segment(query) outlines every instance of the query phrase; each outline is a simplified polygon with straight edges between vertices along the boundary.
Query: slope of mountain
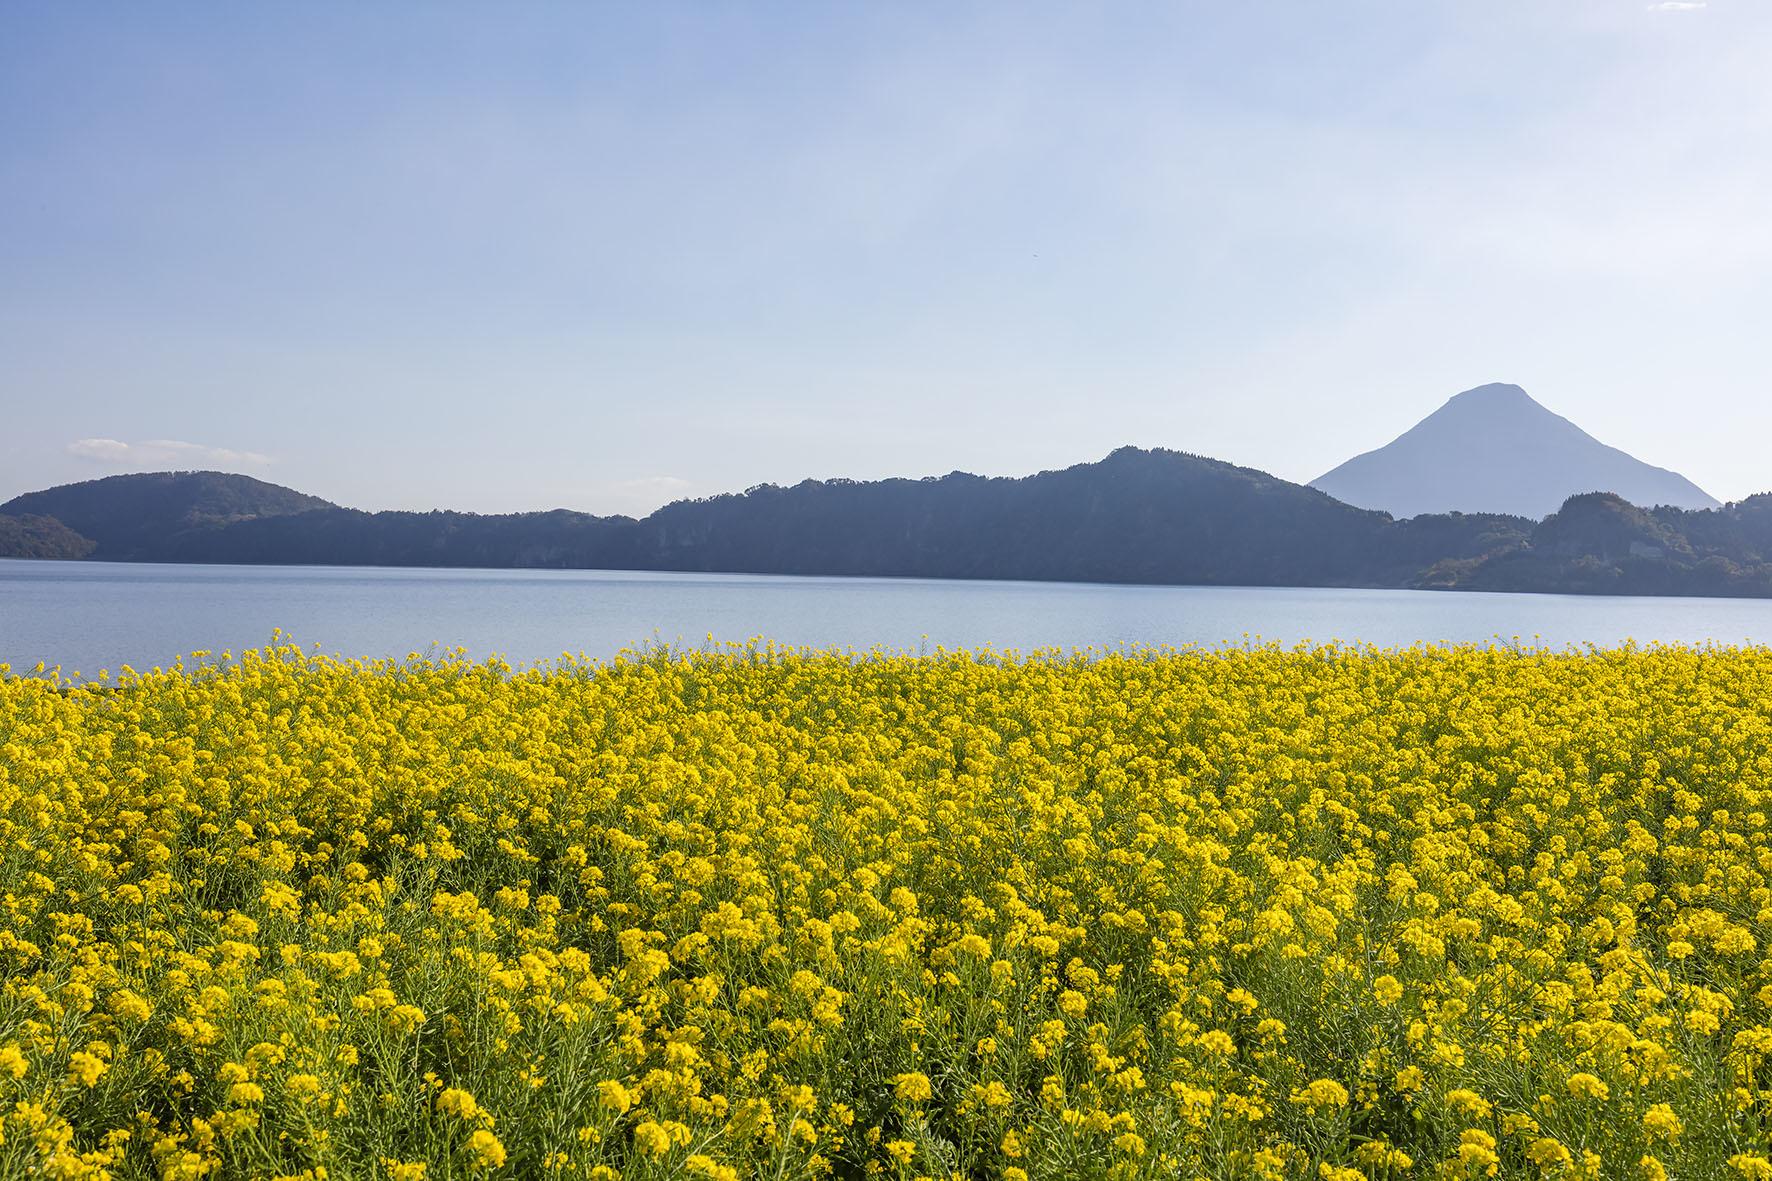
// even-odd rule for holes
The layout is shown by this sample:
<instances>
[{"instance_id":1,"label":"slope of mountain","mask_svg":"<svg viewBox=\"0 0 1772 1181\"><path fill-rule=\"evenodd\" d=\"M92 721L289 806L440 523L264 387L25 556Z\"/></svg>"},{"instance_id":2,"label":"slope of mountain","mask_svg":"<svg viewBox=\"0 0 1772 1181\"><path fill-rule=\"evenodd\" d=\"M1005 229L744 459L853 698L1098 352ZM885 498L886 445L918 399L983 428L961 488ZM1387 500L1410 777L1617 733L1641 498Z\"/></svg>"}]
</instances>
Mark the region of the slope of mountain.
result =
<instances>
[{"instance_id":1,"label":"slope of mountain","mask_svg":"<svg viewBox=\"0 0 1772 1181\"><path fill-rule=\"evenodd\" d=\"M1717 501L1681 475L1645 463L1590 436L1574 424L1544 408L1516 385L1491 384L1464 391L1385 447L1356 456L1310 483L1342 501L1405 518L1423 513L1462 512L1502 513L1538 519L1555 512L1569 496L1590 492L1610 492L1631 503L1645 506L1667 505L1693 509L1718 507Z\"/></svg>"},{"instance_id":2,"label":"slope of mountain","mask_svg":"<svg viewBox=\"0 0 1772 1181\"><path fill-rule=\"evenodd\" d=\"M91 556L111 560L176 560L175 550L182 535L214 529L238 521L335 507L327 501L246 476L209 471L121 474L24 494L0 506L1 515L50 517L95 544Z\"/></svg>"},{"instance_id":3,"label":"slope of mountain","mask_svg":"<svg viewBox=\"0 0 1772 1181\"><path fill-rule=\"evenodd\" d=\"M0 514L0 557L38 559L79 559L88 556L95 547L92 542L76 533L54 518L27 514L17 516Z\"/></svg>"},{"instance_id":4,"label":"slope of mountain","mask_svg":"<svg viewBox=\"0 0 1772 1181\"><path fill-rule=\"evenodd\" d=\"M620 568L634 520L624 517L601 517L566 510L500 515L439 511L426 512L388 511L374 513L342 508L330 508L289 515L266 516L231 524L224 528L180 535L167 560L251 564L409 566L504 568Z\"/></svg>"}]
</instances>

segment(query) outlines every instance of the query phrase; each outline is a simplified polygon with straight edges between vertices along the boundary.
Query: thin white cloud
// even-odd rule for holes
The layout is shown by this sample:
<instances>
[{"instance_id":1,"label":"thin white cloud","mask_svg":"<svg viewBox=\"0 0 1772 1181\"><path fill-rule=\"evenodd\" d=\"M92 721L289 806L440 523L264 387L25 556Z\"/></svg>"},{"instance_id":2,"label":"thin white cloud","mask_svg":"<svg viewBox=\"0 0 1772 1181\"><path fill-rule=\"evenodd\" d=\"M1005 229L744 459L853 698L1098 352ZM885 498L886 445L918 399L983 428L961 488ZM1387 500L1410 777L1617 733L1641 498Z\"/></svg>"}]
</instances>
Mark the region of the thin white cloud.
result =
<instances>
[{"instance_id":1,"label":"thin white cloud","mask_svg":"<svg viewBox=\"0 0 1772 1181\"><path fill-rule=\"evenodd\" d=\"M257 452L215 447L185 441L161 439L131 443L111 438L95 437L75 440L66 447L68 454L80 459L109 466L141 468L213 466L229 468L266 466L273 462L270 457Z\"/></svg>"},{"instance_id":2,"label":"thin white cloud","mask_svg":"<svg viewBox=\"0 0 1772 1181\"><path fill-rule=\"evenodd\" d=\"M129 444L114 439L104 438L85 438L70 443L67 447L68 453L79 458L101 463L117 463L127 461L130 449Z\"/></svg>"},{"instance_id":3,"label":"thin white cloud","mask_svg":"<svg viewBox=\"0 0 1772 1181\"><path fill-rule=\"evenodd\" d=\"M1646 6L1648 11L1655 12L1686 12L1704 9L1708 7L1708 0L1659 0L1659 2L1651 3Z\"/></svg>"}]
</instances>

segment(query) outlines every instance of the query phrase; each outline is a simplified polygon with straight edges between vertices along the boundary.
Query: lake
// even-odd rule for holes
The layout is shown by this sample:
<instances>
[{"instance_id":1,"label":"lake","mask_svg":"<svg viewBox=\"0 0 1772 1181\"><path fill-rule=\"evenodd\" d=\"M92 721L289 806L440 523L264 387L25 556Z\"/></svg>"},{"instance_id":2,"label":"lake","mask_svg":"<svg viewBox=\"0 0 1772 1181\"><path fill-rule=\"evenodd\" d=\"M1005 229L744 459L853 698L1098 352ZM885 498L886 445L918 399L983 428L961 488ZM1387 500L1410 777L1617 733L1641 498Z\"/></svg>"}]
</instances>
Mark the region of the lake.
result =
<instances>
[{"instance_id":1,"label":"lake","mask_svg":"<svg viewBox=\"0 0 1772 1181\"><path fill-rule=\"evenodd\" d=\"M69 672L163 665L186 653L264 646L278 627L302 645L345 656L382 656L461 646L478 658L497 653L518 664L574 653L600 659L637 644L744 640L759 636L794 645L927 650L938 646L1030 649L1342 640L1396 647L1421 642L1522 642L1556 646L1636 642L1742 643L1772 639L1772 601L1282 588L1131 587L1090 584L827 578L641 572L166 565L0 560L0 661L22 673L41 661Z\"/></svg>"}]
</instances>

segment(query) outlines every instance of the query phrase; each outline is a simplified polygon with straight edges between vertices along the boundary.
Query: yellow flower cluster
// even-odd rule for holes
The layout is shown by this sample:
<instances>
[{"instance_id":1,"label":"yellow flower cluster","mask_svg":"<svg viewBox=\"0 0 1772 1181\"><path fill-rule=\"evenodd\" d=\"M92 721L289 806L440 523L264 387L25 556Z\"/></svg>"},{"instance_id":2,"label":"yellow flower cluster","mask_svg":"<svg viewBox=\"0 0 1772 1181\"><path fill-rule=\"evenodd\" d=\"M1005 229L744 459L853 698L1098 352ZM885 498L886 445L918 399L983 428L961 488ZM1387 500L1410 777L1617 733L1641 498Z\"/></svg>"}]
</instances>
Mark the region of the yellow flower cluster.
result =
<instances>
[{"instance_id":1,"label":"yellow flower cluster","mask_svg":"<svg viewBox=\"0 0 1772 1181\"><path fill-rule=\"evenodd\" d=\"M281 645L221 663L80 683L0 676L0 1177L421 1178L1147 1178L1772 1177L1772 652L1756 649L1315 648L900 656L745 646L523 668L444 657L345 663Z\"/></svg>"}]
</instances>

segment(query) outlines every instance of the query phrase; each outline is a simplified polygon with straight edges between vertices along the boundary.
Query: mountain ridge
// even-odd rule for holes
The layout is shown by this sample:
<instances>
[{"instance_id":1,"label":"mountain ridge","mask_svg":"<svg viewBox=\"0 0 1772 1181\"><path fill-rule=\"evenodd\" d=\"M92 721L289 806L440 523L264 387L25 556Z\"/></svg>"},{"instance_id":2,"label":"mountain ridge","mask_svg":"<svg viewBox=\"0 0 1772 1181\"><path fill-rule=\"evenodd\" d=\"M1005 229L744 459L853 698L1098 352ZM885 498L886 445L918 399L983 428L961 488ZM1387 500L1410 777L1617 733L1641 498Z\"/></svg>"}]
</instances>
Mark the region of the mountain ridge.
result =
<instances>
[{"instance_id":1,"label":"mountain ridge","mask_svg":"<svg viewBox=\"0 0 1772 1181\"><path fill-rule=\"evenodd\" d=\"M0 506L0 556L211 563L564 568L1207 585L1319 586L1772 596L1772 493L1716 509L1640 508L1610 493L1573 496L1542 521L1495 513L1420 514L1402 521L1254 469L1180 451L1123 447L1096 461L1019 477L987 477L958 472L918 479L815 480L674 502L641 519L564 510L496 515L450 512L365 512L226 472L116 476L27 494ZM60 508L93 531L77 530L50 510Z\"/></svg>"}]
</instances>

